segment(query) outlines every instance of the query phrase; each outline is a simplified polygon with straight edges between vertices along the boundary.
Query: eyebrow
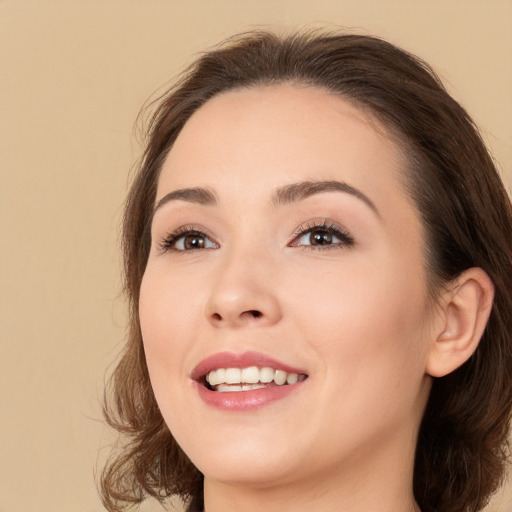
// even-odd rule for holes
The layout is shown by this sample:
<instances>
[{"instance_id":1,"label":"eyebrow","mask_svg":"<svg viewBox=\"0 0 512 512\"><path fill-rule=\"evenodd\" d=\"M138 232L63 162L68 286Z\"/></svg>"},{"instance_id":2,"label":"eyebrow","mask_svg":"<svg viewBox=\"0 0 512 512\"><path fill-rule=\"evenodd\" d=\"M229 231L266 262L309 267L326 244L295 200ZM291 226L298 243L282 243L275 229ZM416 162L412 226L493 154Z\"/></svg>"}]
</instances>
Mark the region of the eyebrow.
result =
<instances>
[{"instance_id":1,"label":"eyebrow","mask_svg":"<svg viewBox=\"0 0 512 512\"><path fill-rule=\"evenodd\" d=\"M319 194L329 192L340 192L349 194L357 198L362 201L368 206L380 217L380 214L376 206L371 199L358 189L344 182L333 180L325 181L305 181L286 185L278 189L273 195L271 201L272 206L276 207L303 200L309 197ZM166 204L172 201L183 201L208 206L214 206L218 204L218 200L216 194L210 189L199 187L179 189L167 194L157 202L153 210L153 214Z\"/></svg>"},{"instance_id":2,"label":"eyebrow","mask_svg":"<svg viewBox=\"0 0 512 512\"><path fill-rule=\"evenodd\" d=\"M167 194L157 202L153 210L153 214L159 209L169 202L178 200L209 206L218 204L217 198L214 192L205 188L195 187L197 188L188 188L175 190Z\"/></svg>"},{"instance_id":3,"label":"eyebrow","mask_svg":"<svg viewBox=\"0 0 512 512\"><path fill-rule=\"evenodd\" d=\"M349 194L364 202L368 206L380 217L379 211L371 199L358 189L344 182L333 180L325 181L306 181L287 185L277 190L272 199L272 204L275 206L283 205L302 200L317 194L328 192L340 192Z\"/></svg>"}]
</instances>

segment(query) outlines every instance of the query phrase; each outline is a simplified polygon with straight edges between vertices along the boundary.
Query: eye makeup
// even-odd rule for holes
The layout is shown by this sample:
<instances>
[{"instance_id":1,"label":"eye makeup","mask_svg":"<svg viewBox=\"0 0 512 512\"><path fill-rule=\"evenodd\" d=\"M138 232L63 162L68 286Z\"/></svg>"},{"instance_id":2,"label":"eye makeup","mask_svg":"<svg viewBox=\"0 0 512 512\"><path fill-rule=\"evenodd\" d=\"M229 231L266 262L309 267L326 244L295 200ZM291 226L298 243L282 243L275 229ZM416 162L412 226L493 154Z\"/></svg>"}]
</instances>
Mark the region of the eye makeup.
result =
<instances>
[{"instance_id":1,"label":"eye makeup","mask_svg":"<svg viewBox=\"0 0 512 512\"><path fill-rule=\"evenodd\" d=\"M352 247L355 242L351 234L348 233L346 229L333 220L332 219L312 219L295 230L293 239L289 246L294 247L301 247L305 249L316 250L323 250L340 249Z\"/></svg>"},{"instance_id":2,"label":"eye makeup","mask_svg":"<svg viewBox=\"0 0 512 512\"><path fill-rule=\"evenodd\" d=\"M298 247L308 250L327 250L348 248L354 246L354 238L338 223L330 219L322 218L310 220L300 226L293 232L292 239L288 244L289 247ZM163 237L158 246L161 254L169 251L180 252L186 252L207 249L217 249L221 246L210 233L204 227L192 224L181 226Z\"/></svg>"},{"instance_id":3,"label":"eye makeup","mask_svg":"<svg viewBox=\"0 0 512 512\"><path fill-rule=\"evenodd\" d=\"M219 245L207 231L203 227L192 225L185 225L178 228L167 235L159 242L159 250L163 253L170 251L180 252L201 250L202 249L214 249L219 248Z\"/></svg>"}]
</instances>

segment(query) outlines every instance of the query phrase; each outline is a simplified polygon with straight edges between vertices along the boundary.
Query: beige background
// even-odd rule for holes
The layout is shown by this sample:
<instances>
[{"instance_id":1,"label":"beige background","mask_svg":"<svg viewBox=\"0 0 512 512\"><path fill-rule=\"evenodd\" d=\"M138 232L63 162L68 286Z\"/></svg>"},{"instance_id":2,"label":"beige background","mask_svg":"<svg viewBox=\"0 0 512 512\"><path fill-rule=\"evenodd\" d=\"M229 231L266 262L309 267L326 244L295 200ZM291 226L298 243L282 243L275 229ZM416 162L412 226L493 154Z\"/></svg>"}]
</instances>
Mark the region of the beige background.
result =
<instances>
[{"instance_id":1,"label":"beige background","mask_svg":"<svg viewBox=\"0 0 512 512\"><path fill-rule=\"evenodd\" d=\"M1 261L0 294L0 512L89 512L102 510L94 485L93 467L107 452L99 449L112 439L102 423L99 404L105 371L121 347L124 330L124 303L119 297L118 231L121 206L127 187L129 169L141 151L131 130L140 106L156 89L170 80L197 52L234 32L267 25L283 28L336 24L379 34L420 55L435 66L456 98L468 108L482 129L508 183L512 184L512 0L391 0L187 1L48 1L0 0L0 219ZM494 512L512 512L512 491L488 508Z\"/></svg>"}]
</instances>

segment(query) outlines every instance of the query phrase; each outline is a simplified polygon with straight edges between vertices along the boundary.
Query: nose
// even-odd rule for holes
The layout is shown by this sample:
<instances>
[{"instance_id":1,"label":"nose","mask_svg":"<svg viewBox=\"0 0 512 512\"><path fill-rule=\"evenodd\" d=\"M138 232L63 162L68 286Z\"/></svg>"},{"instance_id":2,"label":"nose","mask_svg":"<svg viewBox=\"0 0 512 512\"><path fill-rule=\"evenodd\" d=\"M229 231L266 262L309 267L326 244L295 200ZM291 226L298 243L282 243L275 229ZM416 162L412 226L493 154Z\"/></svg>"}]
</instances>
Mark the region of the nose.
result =
<instances>
[{"instance_id":1,"label":"nose","mask_svg":"<svg viewBox=\"0 0 512 512\"><path fill-rule=\"evenodd\" d=\"M278 322L282 316L281 306L276 293L275 282L272 278L271 263L265 261L261 258L238 254L223 262L221 268L217 268L217 274L206 307L206 316L211 325L217 328L226 327L241 327L250 325L269 326Z\"/></svg>"}]
</instances>

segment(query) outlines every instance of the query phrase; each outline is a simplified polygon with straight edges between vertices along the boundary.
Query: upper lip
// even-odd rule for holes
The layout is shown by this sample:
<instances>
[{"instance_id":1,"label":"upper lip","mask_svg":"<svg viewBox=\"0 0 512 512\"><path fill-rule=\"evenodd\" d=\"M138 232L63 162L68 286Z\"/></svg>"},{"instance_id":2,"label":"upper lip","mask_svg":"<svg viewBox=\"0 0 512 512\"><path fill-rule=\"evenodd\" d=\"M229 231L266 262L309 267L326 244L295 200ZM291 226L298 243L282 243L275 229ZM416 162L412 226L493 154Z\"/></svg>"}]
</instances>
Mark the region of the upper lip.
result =
<instances>
[{"instance_id":1,"label":"upper lip","mask_svg":"<svg viewBox=\"0 0 512 512\"><path fill-rule=\"evenodd\" d=\"M228 352L222 352L214 354L202 360L192 371L191 378L196 381L199 381L212 370L216 370L220 368L244 368L254 366L261 368L264 367L270 367L274 369L284 370L288 373L307 374L303 369L293 367L274 358L264 354L253 351L249 351L239 354Z\"/></svg>"}]
</instances>

